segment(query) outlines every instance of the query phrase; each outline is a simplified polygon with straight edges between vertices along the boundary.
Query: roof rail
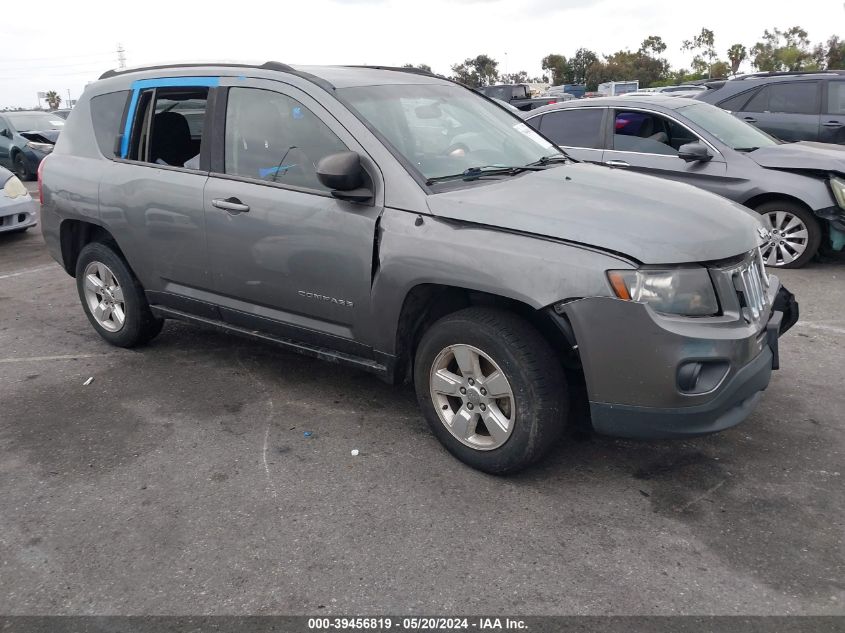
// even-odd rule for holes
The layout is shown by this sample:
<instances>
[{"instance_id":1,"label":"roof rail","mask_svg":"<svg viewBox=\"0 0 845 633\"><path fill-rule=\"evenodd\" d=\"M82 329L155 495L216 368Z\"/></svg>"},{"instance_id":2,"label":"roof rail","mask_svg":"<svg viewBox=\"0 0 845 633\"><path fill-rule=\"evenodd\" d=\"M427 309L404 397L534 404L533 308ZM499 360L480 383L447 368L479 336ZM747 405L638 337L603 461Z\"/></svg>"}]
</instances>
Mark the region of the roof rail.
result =
<instances>
[{"instance_id":1,"label":"roof rail","mask_svg":"<svg viewBox=\"0 0 845 633\"><path fill-rule=\"evenodd\" d=\"M260 65L241 63L199 63L169 64L130 68L128 69L112 69L105 72L97 79L101 80L130 73L152 70L162 70L180 68L226 67L238 68L239 67L260 69L296 73L295 69L286 64L274 61L267 61Z\"/></svg>"},{"instance_id":2,"label":"roof rail","mask_svg":"<svg viewBox=\"0 0 845 633\"><path fill-rule=\"evenodd\" d=\"M845 70L832 70L800 71L765 71L747 74L733 78L737 80L753 79L760 78L786 76L819 75L833 75L837 76L841 75L845 75Z\"/></svg>"},{"instance_id":3,"label":"roof rail","mask_svg":"<svg viewBox=\"0 0 845 633\"><path fill-rule=\"evenodd\" d=\"M434 77L444 78L430 71L413 67L399 67L376 65L346 65L347 68L359 68L381 70L395 71Z\"/></svg>"}]
</instances>

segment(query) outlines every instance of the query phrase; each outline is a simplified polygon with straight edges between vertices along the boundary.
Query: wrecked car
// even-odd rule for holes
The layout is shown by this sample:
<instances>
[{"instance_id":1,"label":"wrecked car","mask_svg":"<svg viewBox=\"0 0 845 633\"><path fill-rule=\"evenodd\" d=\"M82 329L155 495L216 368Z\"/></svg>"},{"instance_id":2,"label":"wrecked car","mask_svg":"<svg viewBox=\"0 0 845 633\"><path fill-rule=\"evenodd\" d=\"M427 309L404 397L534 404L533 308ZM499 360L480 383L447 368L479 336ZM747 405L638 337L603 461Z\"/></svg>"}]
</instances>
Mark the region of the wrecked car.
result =
<instances>
[{"instance_id":1,"label":"wrecked car","mask_svg":"<svg viewBox=\"0 0 845 633\"><path fill-rule=\"evenodd\" d=\"M0 167L0 233L19 233L25 231L37 223L37 213L36 204L19 178L5 168Z\"/></svg>"},{"instance_id":2,"label":"wrecked car","mask_svg":"<svg viewBox=\"0 0 845 633\"><path fill-rule=\"evenodd\" d=\"M57 139L66 122L64 118L50 112L38 111L9 111L0 113L0 165L12 170L20 180L33 180L42 160L52 152Z\"/></svg>"},{"instance_id":3,"label":"wrecked car","mask_svg":"<svg viewBox=\"0 0 845 633\"><path fill-rule=\"evenodd\" d=\"M754 409L779 362L778 337L798 319L798 304L775 276L765 273L760 249L768 237L757 215L738 204L693 187L571 160L550 141L490 99L454 82L420 71L374 67L302 67L270 62L262 65L195 65L108 72L86 88L52 154L42 165L42 231L50 253L75 280L82 307L94 330L110 344L134 348L156 337L167 319L181 319L372 373L392 383L412 383L431 431L453 455L479 470L500 474L518 471L544 456L561 436L576 394L587 391L589 422L597 432L640 438L688 437L720 431L740 423Z\"/></svg>"},{"instance_id":4,"label":"wrecked car","mask_svg":"<svg viewBox=\"0 0 845 633\"><path fill-rule=\"evenodd\" d=\"M658 95L643 98L627 95L623 98L596 99L549 106L530 113L527 122L578 158L624 170L638 172L688 183L734 200L758 212L767 231L767 241L763 249L764 261L768 267L800 268L811 260L821 248L841 252L845 246L845 146L812 142L784 143L721 109L703 102Z\"/></svg>"}]
</instances>

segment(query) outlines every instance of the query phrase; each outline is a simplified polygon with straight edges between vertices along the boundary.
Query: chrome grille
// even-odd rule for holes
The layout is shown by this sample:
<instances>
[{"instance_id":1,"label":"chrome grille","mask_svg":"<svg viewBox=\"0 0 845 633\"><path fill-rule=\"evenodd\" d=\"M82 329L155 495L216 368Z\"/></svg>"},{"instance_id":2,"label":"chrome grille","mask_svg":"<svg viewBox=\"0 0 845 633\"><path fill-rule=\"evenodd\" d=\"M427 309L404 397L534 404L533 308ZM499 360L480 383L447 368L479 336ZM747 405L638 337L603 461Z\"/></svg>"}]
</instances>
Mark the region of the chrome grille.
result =
<instances>
[{"instance_id":1,"label":"chrome grille","mask_svg":"<svg viewBox=\"0 0 845 633\"><path fill-rule=\"evenodd\" d=\"M768 293L769 279L762 261L762 255L759 248L749 254L746 258L732 273L734 285L738 295L743 313L748 321L757 321L764 315L769 304Z\"/></svg>"}]
</instances>

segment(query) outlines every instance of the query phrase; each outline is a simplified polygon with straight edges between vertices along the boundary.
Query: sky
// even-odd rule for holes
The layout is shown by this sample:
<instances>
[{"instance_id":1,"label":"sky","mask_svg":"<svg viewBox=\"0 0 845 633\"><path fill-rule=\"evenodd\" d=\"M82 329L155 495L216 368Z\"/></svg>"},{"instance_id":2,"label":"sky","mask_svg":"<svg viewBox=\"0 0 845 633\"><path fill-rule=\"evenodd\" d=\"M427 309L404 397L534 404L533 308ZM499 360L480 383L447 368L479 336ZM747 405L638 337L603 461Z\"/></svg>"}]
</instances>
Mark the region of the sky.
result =
<instances>
[{"instance_id":1,"label":"sky","mask_svg":"<svg viewBox=\"0 0 845 633\"><path fill-rule=\"evenodd\" d=\"M720 57L733 42L752 46L767 28L801 25L815 44L836 33L845 39L845 3L841 0L709 0L700 3L687 0L278 0L274 2L190 2L150 0L144 3L42 0L21 10L18 22L6 16L0 27L0 107L36 107L38 91L56 90L64 100L77 97L88 83L118 64L117 46L123 46L128 66L195 61L279 61L291 64L359 64L392 65L427 63L437 73L449 74L451 65L484 52L499 61L500 72L526 71L532 76L541 74L541 59L551 52L570 56L581 46L603 54L626 48L636 49L647 35L660 35L669 47L664 54L675 67L689 67L692 55L680 50L682 42L706 27L714 31Z\"/></svg>"}]
</instances>

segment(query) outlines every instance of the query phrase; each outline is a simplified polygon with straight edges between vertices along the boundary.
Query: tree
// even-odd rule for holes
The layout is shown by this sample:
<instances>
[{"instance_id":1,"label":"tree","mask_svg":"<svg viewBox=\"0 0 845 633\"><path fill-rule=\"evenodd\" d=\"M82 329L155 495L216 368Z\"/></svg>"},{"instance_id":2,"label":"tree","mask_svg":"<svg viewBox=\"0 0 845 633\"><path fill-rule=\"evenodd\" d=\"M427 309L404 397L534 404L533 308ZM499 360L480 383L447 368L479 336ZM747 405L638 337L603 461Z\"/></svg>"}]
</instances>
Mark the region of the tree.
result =
<instances>
[{"instance_id":1,"label":"tree","mask_svg":"<svg viewBox=\"0 0 845 633\"><path fill-rule=\"evenodd\" d=\"M650 35L642 43L639 52L644 54L648 54L655 56L662 54L666 50L667 46L660 36L656 36Z\"/></svg>"},{"instance_id":2,"label":"tree","mask_svg":"<svg viewBox=\"0 0 845 633\"><path fill-rule=\"evenodd\" d=\"M693 52L699 51L694 57L692 63L693 70L701 72L707 72L708 76L712 76L711 67L717 59L717 55L714 44L714 34L712 30L706 28L702 28L700 33L689 40L685 40L682 45L681 50L687 50Z\"/></svg>"},{"instance_id":3,"label":"tree","mask_svg":"<svg viewBox=\"0 0 845 633\"><path fill-rule=\"evenodd\" d=\"M541 64L542 69L550 72L552 85L561 85L567 83L573 83L572 78L572 69L564 56L556 54L551 54L543 58Z\"/></svg>"},{"instance_id":4,"label":"tree","mask_svg":"<svg viewBox=\"0 0 845 633\"><path fill-rule=\"evenodd\" d=\"M605 57L604 61L595 61L589 66L586 77L587 88L592 91L597 89L598 84L608 81L625 80L638 80L641 87L647 87L663 82L670 77L670 66L667 60L655 56L646 52L646 42L654 38L649 38L644 42L644 46L638 51L622 50ZM659 45L651 50L659 50Z\"/></svg>"},{"instance_id":5,"label":"tree","mask_svg":"<svg viewBox=\"0 0 845 633\"><path fill-rule=\"evenodd\" d=\"M717 60L711 65L709 70L710 74L710 78L727 78L731 70L731 66L726 62L721 60Z\"/></svg>"},{"instance_id":6,"label":"tree","mask_svg":"<svg viewBox=\"0 0 845 633\"><path fill-rule=\"evenodd\" d=\"M54 110L58 109L62 101L61 97L59 95L56 91L51 90L47 92L45 98L47 102L50 109Z\"/></svg>"},{"instance_id":7,"label":"tree","mask_svg":"<svg viewBox=\"0 0 845 633\"><path fill-rule=\"evenodd\" d=\"M433 72L430 66L426 64L416 64L418 65L410 64L405 64L401 67L403 68L418 69L429 73Z\"/></svg>"},{"instance_id":8,"label":"tree","mask_svg":"<svg viewBox=\"0 0 845 633\"><path fill-rule=\"evenodd\" d=\"M775 28L771 31L765 30L762 39L755 44L750 50L752 65L760 71L799 71L814 65L814 55L809 48L810 43L806 31L800 27L794 26L785 31Z\"/></svg>"},{"instance_id":9,"label":"tree","mask_svg":"<svg viewBox=\"0 0 845 633\"><path fill-rule=\"evenodd\" d=\"M517 84L526 83L530 83L531 81L527 72L523 70L508 74L504 74L499 77L499 81L503 83Z\"/></svg>"},{"instance_id":10,"label":"tree","mask_svg":"<svg viewBox=\"0 0 845 633\"><path fill-rule=\"evenodd\" d=\"M571 70L571 83L576 84L586 84L588 71L591 65L599 61L598 56L591 50L584 48L579 48L573 57L569 60L568 64Z\"/></svg>"},{"instance_id":11,"label":"tree","mask_svg":"<svg viewBox=\"0 0 845 633\"><path fill-rule=\"evenodd\" d=\"M730 71L733 75L737 74L742 62L746 60L748 56L748 52L745 46L741 44L734 44L727 50L727 56L730 62Z\"/></svg>"},{"instance_id":12,"label":"tree","mask_svg":"<svg viewBox=\"0 0 845 633\"><path fill-rule=\"evenodd\" d=\"M814 47L812 55L815 65L820 69L838 70L845 69L845 43L838 36L833 35L824 43L819 44Z\"/></svg>"},{"instance_id":13,"label":"tree","mask_svg":"<svg viewBox=\"0 0 845 633\"><path fill-rule=\"evenodd\" d=\"M463 63L452 65L453 79L468 86L475 88L485 86L496 83L498 76L498 62L487 55L482 54L472 58L467 58Z\"/></svg>"}]
</instances>

